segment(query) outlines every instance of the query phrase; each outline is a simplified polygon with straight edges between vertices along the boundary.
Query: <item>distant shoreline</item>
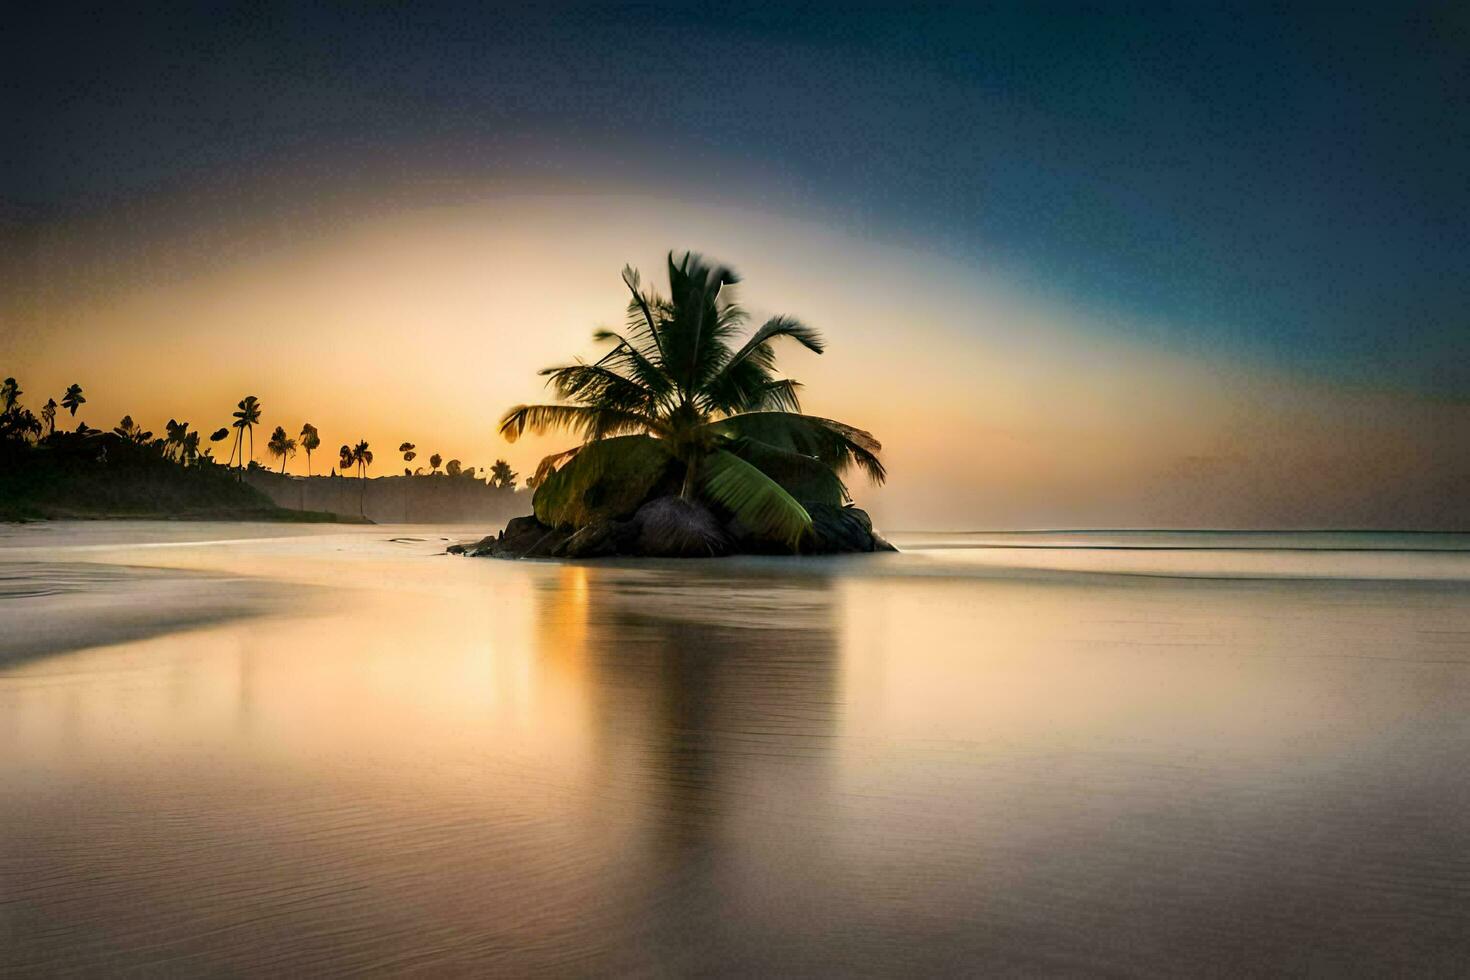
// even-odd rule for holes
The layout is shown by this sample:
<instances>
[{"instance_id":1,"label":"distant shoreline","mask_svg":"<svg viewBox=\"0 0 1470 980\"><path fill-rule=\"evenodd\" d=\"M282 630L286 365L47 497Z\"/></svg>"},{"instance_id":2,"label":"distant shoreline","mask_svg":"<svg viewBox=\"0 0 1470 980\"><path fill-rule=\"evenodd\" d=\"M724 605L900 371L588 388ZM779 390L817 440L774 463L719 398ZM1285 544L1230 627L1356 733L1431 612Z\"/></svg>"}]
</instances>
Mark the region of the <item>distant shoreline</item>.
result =
<instances>
[{"instance_id":1,"label":"distant shoreline","mask_svg":"<svg viewBox=\"0 0 1470 980\"><path fill-rule=\"evenodd\" d=\"M314 511L299 511L281 508L267 510L239 509L204 510L176 513L123 511L105 512L73 512L61 507L44 513L16 513L6 509L0 509L0 523L13 524L47 523L65 521L147 521L192 522L227 521L289 523L325 523L355 525L372 525L377 523L365 517Z\"/></svg>"}]
</instances>

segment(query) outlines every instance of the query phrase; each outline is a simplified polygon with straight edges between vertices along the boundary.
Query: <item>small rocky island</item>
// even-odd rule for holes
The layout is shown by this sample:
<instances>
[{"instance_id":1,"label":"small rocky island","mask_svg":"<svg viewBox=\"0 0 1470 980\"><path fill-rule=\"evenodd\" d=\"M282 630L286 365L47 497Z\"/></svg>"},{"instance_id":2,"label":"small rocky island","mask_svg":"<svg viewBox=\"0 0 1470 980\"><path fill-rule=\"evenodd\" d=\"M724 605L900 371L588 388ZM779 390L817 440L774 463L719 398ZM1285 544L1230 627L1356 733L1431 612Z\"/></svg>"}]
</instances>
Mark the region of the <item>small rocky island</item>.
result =
<instances>
[{"instance_id":1,"label":"small rocky island","mask_svg":"<svg viewBox=\"0 0 1470 980\"><path fill-rule=\"evenodd\" d=\"M514 518L500 534L448 549L457 554L500 557L710 557L734 554L824 554L896 550L874 532L868 514L854 506L842 475L855 469L877 484L886 479L878 441L867 431L830 419L801 413L798 381L776 375L774 341L788 339L817 354L825 348L818 333L791 316L776 315L739 341L747 314L733 299L734 271L690 253L668 256L669 296L644 288L636 270L626 266L621 276L630 294L626 331L597 330L594 339L609 347L600 358L542 370L559 399L556 404L518 405L503 416L499 431L511 442L527 431L567 430L582 437L582 444L544 458L534 477L533 516Z\"/></svg>"},{"instance_id":2,"label":"small rocky island","mask_svg":"<svg viewBox=\"0 0 1470 980\"><path fill-rule=\"evenodd\" d=\"M644 504L628 518L599 520L579 528L550 528L533 516L514 517L501 532L469 545L451 545L448 552L476 557L541 558L664 557L668 558L715 557L736 554L830 554L898 550L876 533L866 512L854 506L808 505L813 526L795 547L783 540L764 537L733 518L723 524L707 507L675 496L662 496Z\"/></svg>"}]
</instances>

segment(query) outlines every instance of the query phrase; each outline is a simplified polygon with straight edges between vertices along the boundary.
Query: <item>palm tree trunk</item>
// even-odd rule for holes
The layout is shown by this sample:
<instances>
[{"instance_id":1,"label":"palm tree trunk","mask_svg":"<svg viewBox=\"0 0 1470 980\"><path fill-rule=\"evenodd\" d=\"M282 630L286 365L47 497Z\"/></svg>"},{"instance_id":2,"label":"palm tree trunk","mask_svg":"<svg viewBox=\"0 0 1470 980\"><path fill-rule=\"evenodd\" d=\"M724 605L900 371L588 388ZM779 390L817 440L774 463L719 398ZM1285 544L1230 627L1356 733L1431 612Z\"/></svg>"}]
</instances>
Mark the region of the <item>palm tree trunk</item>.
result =
<instances>
[{"instance_id":1,"label":"palm tree trunk","mask_svg":"<svg viewBox=\"0 0 1470 980\"><path fill-rule=\"evenodd\" d=\"M697 458L691 458L686 464L686 471L680 494L681 499L688 501L692 501L694 495Z\"/></svg>"}]
</instances>

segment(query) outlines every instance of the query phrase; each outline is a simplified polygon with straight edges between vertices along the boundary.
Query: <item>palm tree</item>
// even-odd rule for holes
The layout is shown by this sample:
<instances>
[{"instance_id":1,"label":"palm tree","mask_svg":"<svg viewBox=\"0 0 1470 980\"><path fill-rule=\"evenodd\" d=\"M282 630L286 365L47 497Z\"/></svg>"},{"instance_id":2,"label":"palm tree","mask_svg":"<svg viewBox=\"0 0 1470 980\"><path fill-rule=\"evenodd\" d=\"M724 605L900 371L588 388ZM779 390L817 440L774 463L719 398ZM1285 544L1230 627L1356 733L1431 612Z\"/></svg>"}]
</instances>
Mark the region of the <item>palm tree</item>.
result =
<instances>
[{"instance_id":1,"label":"palm tree","mask_svg":"<svg viewBox=\"0 0 1470 980\"><path fill-rule=\"evenodd\" d=\"M514 489L518 474L511 469L507 461L503 459L497 459L490 469L490 481L492 486L502 489Z\"/></svg>"},{"instance_id":2,"label":"palm tree","mask_svg":"<svg viewBox=\"0 0 1470 980\"><path fill-rule=\"evenodd\" d=\"M618 460L647 470L649 490L670 470L678 476L684 500L701 495L724 508L750 528L795 542L811 527L811 516L792 491L811 503L842 504L850 499L839 475L855 465L877 484L885 478L878 441L869 433L837 421L800 414L797 381L776 376L773 341L787 337L817 354L824 349L818 333L789 316L774 316L734 347L747 314L723 291L740 280L733 271L687 252L680 260L668 254L669 298L642 288L638 271L626 266L621 277L630 293L627 336L604 329L593 337L613 346L602 358L542 370L561 401L556 404L515 406L501 419L500 432L512 442L526 431L569 430L583 437L583 445L545 458L538 469L538 517L545 513L553 524L577 522L578 500L590 474Z\"/></svg>"},{"instance_id":3,"label":"palm tree","mask_svg":"<svg viewBox=\"0 0 1470 980\"><path fill-rule=\"evenodd\" d=\"M320 446L320 438L317 428L310 423L304 423L299 436L299 444L306 454L308 466L308 478L311 474L311 453Z\"/></svg>"},{"instance_id":4,"label":"palm tree","mask_svg":"<svg viewBox=\"0 0 1470 980\"><path fill-rule=\"evenodd\" d=\"M169 458L181 462L186 462L184 450L188 434L188 423L169 419L166 424L165 447L165 455Z\"/></svg>"},{"instance_id":5,"label":"palm tree","mask_svg":"<svg viewBox=\"0 0 1470 980\"><path fill-rule=\"evenodd\" d=\"M287 436L283 426L278 425L273 431L268 443L268 452L281 460L281 474L284 474L284 468L289 457L294 455L297 447L297 441Z\"/></svg>"},{"instance_id":6,"label":"palm tree","mask_svg":"<svg viewBox=\"0 0 1470 980\"><path fill-rule=\"evenodd\" d=\"M239 401L237 411L232 414L235 420L231 425L237 430L236 439L236 451L243 449L243 434L249 432L250 458L254 462L253 447L253 427L260 422L261 407L256 396L250 395ZM243 479L244 463L243 453L239 455L240 479ZM235 460L236 452L232 451L231 459Z\"/></svg>"},{"instance_id":7,"label":"palm tree","mask_svg":"<svg viewBox=\"0 0 1470 980\"><path fill-rule=\"evenodd\" d=\"M126 441L141 445L147 443L152 437L152 432L143 430L141 426L136 424L130 415L125 415L113 429L113 433Z\"/></svg>"},{"instance_id":8,"label":"palm tree","mask_svg":"<svg viewBox=\"0 0 1470 980\"><path fill-rule=\"evenodd\" d=\"M416 455L416 445L405 441L399 447L399 452L403 454L403 458L406 463L412 462ZM409 495L412 484L406 480L404 494L404 520L407 524L409 509ZM406 466L403 473L407 477L411 477L413 473L412 469Z\"/></svg>"},{"instance_id":9,"label":"palm tree","mask_svg":"<svg viewBox=\"0 0 1470 980\"><path fill-rule=\"evenodd\" d=\"M360 514L363 514L363 495L365 491L366 469L373 463L373 455L366 440L362 440L354 446L342 445L339 451L339 468L344 474L355 466L358 470L358 478L364 482L360 489Z\"/></svg>"},{"instance_id":10,"label":"palm tree","mask_svg":"<svg viewBox=\"0 0 1470 980\"><path fill-rule=\"evenodd\" d=\"M61 405L69 411L70 415L74 418L80 405L88 401L83 395L83 388L78 384L74 383L69 385L64 394Z\"/></svg>"},{"instance_id":11,"label":"palm tree","mask_svg":"<svg viewBox=\"0 0 1470 980\"><path fill-rule=\"evenodd\" d=\"M194 465L200 458L200 434L197 430L187 432L180 448L181 462L186 466Z\"/></svg>"},{"instance_id":12,"label":"palm tree","mask_svg":"<svg viewBox=\"0 0 1470 980\"><path fill-rule=\"evenodd\" d=\"M23 391L14 377L7 377L0 385L0 403L4 403L0 411L8 413L13 409Z\"/></svg>"},{"instance_id":13,"label":"palm tree","mask_svg":"<svg viewBox=\"0 0 1470 980\"><path fill-rule=\"evenodd\" d=\"M446 475L451 478L460 476L462 470L462 463L457 459L451 459L445 465Z\"/></svg>"},{"instance_id":14,"label":"palm tree","mask_svg":"<svg viewBox=\"0 0 1470 980\"><path fill-rule=\"evenodd\" d=\"M55 419L58 405L54 399L49 398L42 408L42 419L47 427L47 437L54 436L55 432Z\"/></svg>"},{"instance_id":15,"label":"palm tree","mask_svg":"<svg viewBox=\"0 0 1470 980\"><path fill-rule=\"evenodd\" d=\"M435 453L429 458L430 470L430 475L437 475L437 471L443 462L441 454Z\"/></svg>"}]
</instances>

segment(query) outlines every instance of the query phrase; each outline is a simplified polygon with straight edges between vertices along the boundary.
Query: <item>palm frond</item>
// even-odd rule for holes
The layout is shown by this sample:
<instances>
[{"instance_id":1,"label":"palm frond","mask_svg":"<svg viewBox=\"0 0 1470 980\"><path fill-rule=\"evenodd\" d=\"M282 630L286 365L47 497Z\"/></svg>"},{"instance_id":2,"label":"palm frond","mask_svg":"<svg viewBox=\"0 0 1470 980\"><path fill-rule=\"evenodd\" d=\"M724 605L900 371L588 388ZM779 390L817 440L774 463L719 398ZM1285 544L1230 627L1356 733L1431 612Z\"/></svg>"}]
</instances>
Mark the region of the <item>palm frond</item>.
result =
<instances>
[{"instance_id":1,"label":"palm frond","mask_svg":"<svg viewBox=\"0 0 1470 980\"><path fill-rule=\"evenodd\" d=\"M581 527L595 519L622 518L633 514L665 476L673 461L663 441L644 435L627 435L590 442L571 452L560 454L562 462L554 463L534 494L532 504L537 519L551 527Z\"/></svg>"},{"instance_id":2,"label":"palm frond","mask_svg":"<svg viewBox=\"0 0 1470 980\"><path fill-rule=\"evenodd\" d=\"M619 371L637 380L661 399L666 398L675 388L674 381L661 366L654 361L658 350L647 351L639 349L626 338L611 330L601 329L594 332L594 339L599 342L611 340L615 342L613 349L597 360L596 365Z\"/></svg>"},{"instance_id":3,"label":"palm frond","mask_svg":"<svg viewBox=\"0 0 1470 980\"><path fill-rule=\"evenodd\" d=\"M626 377L602 365L579 363L543 369L538 373L549 378L548 382L560 398L602 408L646 413L657 409L658 396L640 381Z\"/></svg>"},{"instance_id":4,"label":"palm frond","mask_svg":"<svg viewBox=\"0 0 1470 980\"><path fill-rule=\"evenodd\" d=\"M616 435L662 430L662 424L656 419L636 412L581 405L518 405L510 410L502 417L499 427L500 434L509 441L515 441L528 429L538 434L554 429L564 429L580 435L588 442Z\"/></svg>"},{"instance_id":5,"label":"palm frond","mask_svg":"<svg viewBox=\"0 0 1470 980\"><path fill-rule=\"evenodd\" d=\"M794 547L813 524L806 509L774 480L752 464L728 451L721 450L712 454L703 462L702 477L703 490L710 499L728 510L743 523L757 533L777 538Z\"/></svg>"},{"instance_id":6,"label":"palm frond","mask_svg":"<svg viewBox=\"0 0 1470 980\"><path fill-rule=\"evenodd\" d=\"M826 349L819 332L805 325L795 318L779 315L770 319L753 333L749 339L731 358L726 367L740 364L748 358L758 358L768 369L773 367L774 354L770 346L771 341L783 337L789 337L814 353L821 354Z\"/></svg>"},{"instance_id":7,"label":"palm frond","mask_svg":"<svg viewBox=\"0 0 1470 980\"><path fill-rule=\"evenodd\" d=\"M715 431L733 437L745 437L780 448L816 458L841 475L853 464L863 471L874 484L881 484L886 478L886 471L878 456L882 446L870 433L834 420L785 412L763 411L735 415L709 424Z\"/></svg>"},{"instance_id":8,"label":"palm frond","mask_svg":"<svg viewBox=\"0 0 1470 980\"><path fill-rule=\"evenodd\" d=\"M630 265L625 265L622 274L622 278L631 295L627 313L629 326L634 335L641 338L657 352L661 362L667 365L667 359L660 336L658 323L652 311L661 304L656 294L645 294L641 288L641 278L639 272Z\"/></svg>"},{"instance_id":9,"label":"palm frond","mask_svg":"<svg viewBox=\"0 0 1470 980\"><path fill-rule=\"evenodd\" d=\"M825 504L840 506L852 500L844 483L828 465L813 457L746 438L728 440L723 447L755 466L779 484L796 499L804 504Z\"/></svg>"}]
</instances>

